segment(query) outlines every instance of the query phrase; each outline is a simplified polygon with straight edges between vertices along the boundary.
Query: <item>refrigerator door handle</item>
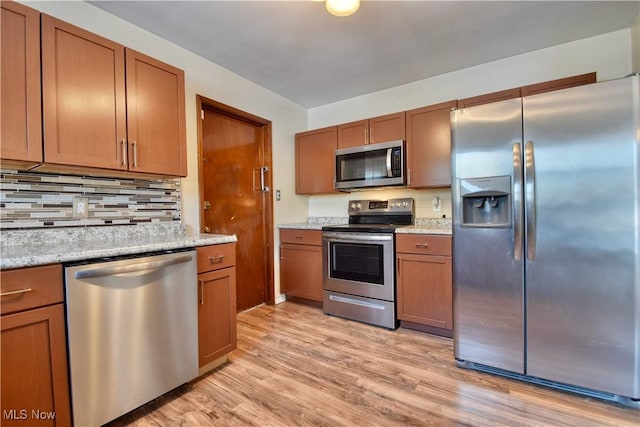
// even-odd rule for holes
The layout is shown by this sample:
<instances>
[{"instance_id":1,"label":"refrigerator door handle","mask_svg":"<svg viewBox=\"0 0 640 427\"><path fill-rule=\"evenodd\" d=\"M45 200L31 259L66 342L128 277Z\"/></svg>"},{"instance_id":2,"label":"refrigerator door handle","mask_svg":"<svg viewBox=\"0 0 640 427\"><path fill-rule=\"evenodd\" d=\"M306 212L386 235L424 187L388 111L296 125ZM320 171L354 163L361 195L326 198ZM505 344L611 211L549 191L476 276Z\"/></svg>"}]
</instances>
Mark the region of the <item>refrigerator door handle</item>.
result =
<instances>
[{"instance_id":1,"label":"refrigerator door handle","mask_svg":"<svg viewBox=\"0 0 640 427\"><path fill-rule=\"evenodd\" d=\"M526 214L526 228L527 250L527 260L534 260L536 256L536 225L535 182L535 170L534 147L533 141L527 141L525 144L525 171L524 178Z\"/></svg>"},{"instance_id":2,"label":"refrigerator door handle","mask_svg":"<svg viewBox=\"0 0 640 427\"><path fill-rule=\"evenodd\" d=\"M513 252L514 260L518 261L522 259L522 238L523 220L522 197L522 178L523 174L522 165L522 156L521 143L513 143L513 200L514 224L514 248Z\"/></svg>"}]
</instances>

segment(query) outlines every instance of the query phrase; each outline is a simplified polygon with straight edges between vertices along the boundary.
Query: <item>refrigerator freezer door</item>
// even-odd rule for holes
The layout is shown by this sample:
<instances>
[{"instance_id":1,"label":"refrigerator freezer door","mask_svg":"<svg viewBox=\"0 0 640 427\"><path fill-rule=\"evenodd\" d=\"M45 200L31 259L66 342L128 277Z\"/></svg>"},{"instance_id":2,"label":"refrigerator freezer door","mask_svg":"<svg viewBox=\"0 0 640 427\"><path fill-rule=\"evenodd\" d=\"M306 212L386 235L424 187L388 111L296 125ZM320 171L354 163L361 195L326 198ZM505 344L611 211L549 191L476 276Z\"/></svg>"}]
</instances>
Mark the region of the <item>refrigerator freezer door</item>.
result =
<instances>
[{"instance_id":1,"label":"refrigerator freezer door","mask_svg":"<svg viewBox=\"0 0 640 427\"><path fill-rule=\"evenodd\" d=\"M526 263L527 375L636 398L640 398L640 313L640 241L639 228L640 145L638 140L640 133L639 76L523 98L524 138L532 142L535 165L535 225L535 256ZM525 174L525 186L532 177Z\"/></svg>"},{"instance_id":2,"label":"refrigerator freezer door","mask_svg":"<svg viewBox=\"0 0 640 427\"><path fill-rule=\"evenodd\" d=\"M483 364L519 373L524 373L523 264L520 247L514 248L514 242L522 242L515 227L519 222L521 188L514 188L520 181L521 159L514 159L514 153L521 153L522 135L521 100L515 99L452 112L452 167L453 175L452 188L454 225L453 230L454 255L453 260L454 300L454 330L455 356L458 360ZM488 210L501 208L492 204L491 194L508 193L502 188L491 189L477 184L478 203L467 203L467 209L487 210L475 215L466 214L476 219L471 225L463 223L463 195L469 193L469 185L476 183L506 182L510 189L507 202L511 219L497 226L489 220L493 217ZM480 225L482 218L488 218L487 227ZM461 185L466 185L462 192Z\"/></svg>"}]
</instances>

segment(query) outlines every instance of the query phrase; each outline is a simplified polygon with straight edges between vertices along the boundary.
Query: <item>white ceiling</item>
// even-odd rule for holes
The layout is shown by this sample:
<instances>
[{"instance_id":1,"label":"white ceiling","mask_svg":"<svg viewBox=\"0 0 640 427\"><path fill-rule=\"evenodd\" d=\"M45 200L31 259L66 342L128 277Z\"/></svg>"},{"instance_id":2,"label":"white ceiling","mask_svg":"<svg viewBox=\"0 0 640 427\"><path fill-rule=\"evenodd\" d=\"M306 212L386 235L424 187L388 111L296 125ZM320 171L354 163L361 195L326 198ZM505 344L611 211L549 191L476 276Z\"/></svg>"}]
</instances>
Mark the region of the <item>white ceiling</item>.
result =
<instances>
[{"instance_id":1,"label":"white ceiling","mask_svg":"<svg viewBox=\"0 0 640 427\"><path fill-rule=\"evenodd\" d=\"M640 10L640 1L534 1L362 1L359 11L349 17L335 17L326 12L323 2L307 0L293 1L91 1L94 5L214 62L305 107L314 107L538 49L631 27Z\"/></svg>"}]
</instances>

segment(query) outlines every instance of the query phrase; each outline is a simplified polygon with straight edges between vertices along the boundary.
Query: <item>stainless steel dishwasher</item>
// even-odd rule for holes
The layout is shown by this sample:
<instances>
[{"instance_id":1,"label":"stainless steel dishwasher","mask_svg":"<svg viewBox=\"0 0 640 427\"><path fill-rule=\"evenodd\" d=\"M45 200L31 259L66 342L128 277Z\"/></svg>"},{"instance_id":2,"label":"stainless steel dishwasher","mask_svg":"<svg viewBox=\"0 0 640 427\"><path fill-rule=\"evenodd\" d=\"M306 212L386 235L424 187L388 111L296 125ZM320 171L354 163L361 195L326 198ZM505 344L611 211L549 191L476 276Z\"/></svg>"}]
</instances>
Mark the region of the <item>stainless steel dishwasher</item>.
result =
<instances>
[{"instance_id":1,"label":"stainless steel dishwasher","mask_svg":"<svg viewBox=\"0 0 640 427\"><path fill-rule=\"evenodd\" d=\"M198 376L197 300L196 251L168 253L65 267L67 318L73 419L75 426L100 426Z\"/></svg>"}]
</instances>

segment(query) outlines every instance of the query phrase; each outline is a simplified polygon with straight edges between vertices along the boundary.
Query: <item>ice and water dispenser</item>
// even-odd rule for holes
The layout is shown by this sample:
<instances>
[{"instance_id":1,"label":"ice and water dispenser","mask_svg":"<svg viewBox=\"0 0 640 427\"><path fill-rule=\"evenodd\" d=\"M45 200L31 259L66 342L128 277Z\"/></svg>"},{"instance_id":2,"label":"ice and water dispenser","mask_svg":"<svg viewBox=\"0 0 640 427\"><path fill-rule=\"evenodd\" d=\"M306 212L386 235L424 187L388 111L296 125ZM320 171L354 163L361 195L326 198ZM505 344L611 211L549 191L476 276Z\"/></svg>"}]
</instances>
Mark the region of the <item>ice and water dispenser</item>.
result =
<instances>
[{"instance_id":1,"label":"ice and water dispenser","mask_svg":"<svg viewBox=\"0 0 640 427\"><path fill-rule=\"evenodd\" d=\"M511 176L498 176L494 177L471 178L460 180L460 194L462 205L462 216L461 225L468 227L510 227L511 223Z\"/></svg>"}]
</instances>

